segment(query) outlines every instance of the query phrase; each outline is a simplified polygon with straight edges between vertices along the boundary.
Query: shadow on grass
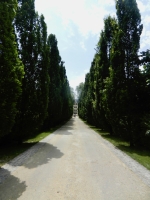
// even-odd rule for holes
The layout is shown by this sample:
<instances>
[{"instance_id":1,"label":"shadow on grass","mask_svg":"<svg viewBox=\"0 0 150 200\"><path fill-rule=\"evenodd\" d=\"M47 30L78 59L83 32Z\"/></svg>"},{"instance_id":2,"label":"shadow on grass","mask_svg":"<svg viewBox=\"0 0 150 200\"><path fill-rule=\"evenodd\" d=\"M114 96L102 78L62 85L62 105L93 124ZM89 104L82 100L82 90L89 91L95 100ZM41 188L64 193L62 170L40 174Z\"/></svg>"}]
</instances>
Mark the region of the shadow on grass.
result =
<instances>
[{"instance_id":1,"label":"shadow on grass","mask_svg":"<svg viewBox=\"0 0 150 200\"><path fill-rule=\"evenodd\" d=\"M69 121L65 121L62 123L54 127L50 128L47 130L41 132L37 134L38 133L28 136L22 140L23 142L13 140L13 141L5 139L4 141L0 140L0 167L14 158L20 154L27 150L34 145L38 143L38 142L46 137L55 131L64 127L70 131L66 131L65 135L72 135L71 130L75 121L72 117ZM65 134L63 133L62 133L60 134Z\"/></svg>"},{"instance_id":2,"label":"shadow on grass","mask_svg":"<svg viewBox=\"0 0 150 200\"><path fill-rule=\"evenodd\" d=\"M4 164L11 160L12 159L25 151L37 143L38 142L35 142L31 143L27 143L17 144L17 145L13 143L12 144L8 144L2 145L0 147L0 167Z\"/></svg>"},{"instance_id":3,"label":"shadow on grass","mask_svg":"<svg viewBox=\"0 0 150 200\"><path fill-rule=\"evenodd\" d=\"M133 147L135 148L131 148L130 146L121 145L117 145L117 148L127 153L132 154L137 154L141 156L144 156L149 157L150 160L150 151L139 148Z\"/></svg>"},{"instance_id":4,"label":"shadow on grass","mask_svg":"<svg viewBox=\"0 0 150 200\"><path fill-rule=\"evenodd\" d=\"M9 160L9 165L16 167L19 166L24 166L27 168L32 169L30 168L35 168L41 165L47 164L49 162L53 159L57 159L61 158L64 154L55 146L51 144L45 142L41 142L35 145L36 146L26 145L25 143L25 145L28 150L26 152L25 150L22 146L22 150L24 150L24 152L25 153L21 154L20 155L21 151L18 156L15 156L15 157L12 161L10 158L10 154L9 157L8 157L10 161ZM13 156L15 155L13 151L12 154ZM33 148L29 148L32 147L33 146Z\"/></svg>"},{"instance_id":5,"label":"shadow on grass","mask_svg":"<svg viewBox=\"0 0 150 200\"><path fill-rule=\"evenodd\" d=\"M135 160L137 161L149 170L150 170L150 152L149 150L145 150L140 148L135 148L137 147L132 148L129 146L121 145L117 145L117 148L124 152Z\"/></svg>"},{"instance_id":6,"label":"shadow on grass","mask_svg":"<svg viewBox=\"0 0 150 200\"><path fill-rule=\"evenodd\" d=\"M116 146L116 148L120 149L122 151L126 152L128 154L136 154L142 156L148 156L150 160L150 151L141 147L130 147L129 142L126 141L121 138L120 138L116 136L112 136L108 134L101 134L102 137L106 139L112 143Z\"/></svg>"},{"instance_id":7,"label":"shadow on grass","mask_svg":"<svg viewBox=\"0 0 150 200\"><path fill-rule=\"evenodd\" d=\"M116 136L112 136L107 133L99 133L102 137L110 142L118 149L122 151L128 155L132 158L137 161L149 170L150 170L150 151L145 149L139 148L141 147L136 147L132 148L130 147L129 142L126 141L121 138L120 138Z\"/></svg>"},{"instance_id":8,"label":"shadow on grass","mask_svg":"<svg viewBox=\"0 0 150 200\"><path fill-rule=\"evenodd\" d=\"M118 149L122 151L128 155L132 158L137 161L149 170L150 170L150 151L145 149L134 147L135 148L131 148L128 141L126 141L126 139L118 137L120 136L110 135L107 131L101 130L101 129L97 127L87 123L87 122L82 120L83 122L89 126L89 128L93 129L95 131L105 139L109 141L111 143Z\"/></svg>"},{"instance_id":9,"label":"shadow on grass","mask_svg":"<svg viewBox=\"0 0 150 200\"><path fill-rule=\"evenodd\" d=\"M106 139L113 142L115 145L115 146L119 144L126 145L124 146L129 146L129 142L128 142L125 140L121 138L114 135L111 135L105 132L99 134L101 135L101 136Z\"/></svg>"}]
</instances>

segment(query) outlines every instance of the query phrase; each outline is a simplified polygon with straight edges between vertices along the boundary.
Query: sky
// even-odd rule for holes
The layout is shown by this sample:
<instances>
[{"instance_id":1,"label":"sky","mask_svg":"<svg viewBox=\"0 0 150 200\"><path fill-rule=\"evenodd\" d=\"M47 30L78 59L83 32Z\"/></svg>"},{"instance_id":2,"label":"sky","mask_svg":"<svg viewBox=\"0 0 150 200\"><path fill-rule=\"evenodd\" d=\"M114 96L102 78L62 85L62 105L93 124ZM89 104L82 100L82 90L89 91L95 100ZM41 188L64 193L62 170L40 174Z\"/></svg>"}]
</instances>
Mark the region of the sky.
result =
<instances>
[{"instance_id":1,"label":"sky","mask_svg":"<svg viewBox=\"0 0 150 200\"><path fill-rule=\"evenodd\" d=\"M60 55L62 59L65 63L66 72L69 82L70 86L75 89L79 84L85 80L85 74L88 73L95 54L96 53L95 49L99 39L100 33L104 26L104 19L109 15L114 16L116 15L115 2L114 0L35 0L35 9L39 14L43 14L45 18L48 34L55 34L58 42L58 47ZM141 37L140 48L140 52L145 50L150 49L150 0L137 0L138 7L140 11L141 15L142 23L144 27Z\"/></svg>"}]
</instances>

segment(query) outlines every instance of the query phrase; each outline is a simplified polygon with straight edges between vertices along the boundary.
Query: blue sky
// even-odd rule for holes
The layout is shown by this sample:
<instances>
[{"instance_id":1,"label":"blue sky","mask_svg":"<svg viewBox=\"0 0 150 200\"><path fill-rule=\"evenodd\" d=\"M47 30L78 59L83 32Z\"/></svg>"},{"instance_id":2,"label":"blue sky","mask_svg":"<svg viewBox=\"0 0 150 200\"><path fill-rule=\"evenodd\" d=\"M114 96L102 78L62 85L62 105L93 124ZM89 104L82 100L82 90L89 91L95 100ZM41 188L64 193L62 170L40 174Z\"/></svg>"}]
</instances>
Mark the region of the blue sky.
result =
<instances>
[{"instance_id":1,"label":"blue sky","mask_svg":"<svg viewBox=\"0 0 150 200\"><path fill-rule=\"evenodd\" d=\"M58 46L61 58L65 62L65 66L68 79L71 87L75 88L79 83L84 82L85 74L89 71L95 52L95 48L99 38L100 33L103 28L103 19L109 15L115 16L115 0L35 0L35 8L38 13L44 15L48 30L48 34L55 34L58 41ZM143 32L141 38L141 47L140 51L150 49L150 0L137 0L138 7L140 11L144 27Z\"/></svg>"}]
</instances>

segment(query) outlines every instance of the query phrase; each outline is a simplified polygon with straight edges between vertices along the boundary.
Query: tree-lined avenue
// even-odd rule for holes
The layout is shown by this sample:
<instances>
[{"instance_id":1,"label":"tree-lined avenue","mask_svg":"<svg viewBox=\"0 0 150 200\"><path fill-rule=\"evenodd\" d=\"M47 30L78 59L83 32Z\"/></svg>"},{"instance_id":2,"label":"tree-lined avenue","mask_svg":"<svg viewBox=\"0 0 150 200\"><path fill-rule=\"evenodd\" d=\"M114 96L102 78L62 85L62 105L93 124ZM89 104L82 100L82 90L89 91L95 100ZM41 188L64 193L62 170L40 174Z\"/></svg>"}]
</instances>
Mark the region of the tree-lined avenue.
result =
<instances>
[{"instance_id":1,"label":"tree-lined avenue","mask_svg":"<svg viewBox=\"0 0 150 200\"><path fill-rule=\"evenodd\" d=\"M70 119L70 121L38 144L38 148L35 146L33 147L38 149L34 151L31 149L26 153L20 155L16 162L10 162L10 164L4 165L0 172L1 178L4 171L8 171L7 175L0 185L0 200L6 200L10 199L13 200L17 199L22 200L30 199L46 200L55 199L84 200L82 199L91 200L91 199L98 200L125 200L129 199L136 200L150 200L150 187L143 182L139 176L129 169L127 165L120 160L110 149L99 135L82 122L78 117ZM24 155L28 155L31 154L26 159ZM28 153L32 150L34 153Z\"/></svg>"}]
</instances>

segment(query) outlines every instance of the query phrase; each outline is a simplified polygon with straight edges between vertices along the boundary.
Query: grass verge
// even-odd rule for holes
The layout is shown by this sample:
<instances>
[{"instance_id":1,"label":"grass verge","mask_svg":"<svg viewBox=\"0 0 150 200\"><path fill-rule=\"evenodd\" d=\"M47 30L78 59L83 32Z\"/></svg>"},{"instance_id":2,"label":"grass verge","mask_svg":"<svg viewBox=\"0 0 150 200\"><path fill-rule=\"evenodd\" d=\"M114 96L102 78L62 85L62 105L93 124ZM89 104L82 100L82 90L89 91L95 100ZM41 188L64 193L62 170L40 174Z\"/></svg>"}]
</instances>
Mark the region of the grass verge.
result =
<instances>
[{"instance_id":1,"label":"grass verge","mask_svg":"<svg viewBox=\"0 0 150 200\"><path fill-rule=\"evenodd\" d=\"M111 136L108 132L101 131L100 129L95 127L96 126L92 126L88 124L89 127L91 128L99 134L105 139L112 143L113 145L125 153L138 162L149 170L150 170L150 151L148 150L141 149L137 148L132 148L129 146L129 142L125 141L122 139L115 136ZM84 122L87 124L85 121Z\"/></svg>"},{"instance_id":2,"label":"grass verge","mask_svg":"<svg viewBox=\"0 0 150 200\"><path fill-rule=\"evenodd\" d=\"M64 123L60 125L55 127L56 128L53 128L48 131L37 134L32 136L33 137L27 138L21 143L19 144L12 143L1 145L0 146L0 169L1 167L1 166L8 162L12 159L25 151L37 143L41 140L48 136L48 135L52 133L63 125Z\"/></svg>"}]
</instances>

